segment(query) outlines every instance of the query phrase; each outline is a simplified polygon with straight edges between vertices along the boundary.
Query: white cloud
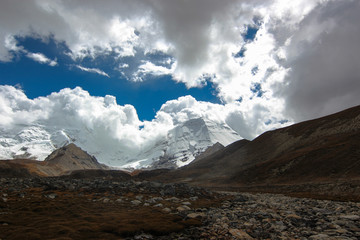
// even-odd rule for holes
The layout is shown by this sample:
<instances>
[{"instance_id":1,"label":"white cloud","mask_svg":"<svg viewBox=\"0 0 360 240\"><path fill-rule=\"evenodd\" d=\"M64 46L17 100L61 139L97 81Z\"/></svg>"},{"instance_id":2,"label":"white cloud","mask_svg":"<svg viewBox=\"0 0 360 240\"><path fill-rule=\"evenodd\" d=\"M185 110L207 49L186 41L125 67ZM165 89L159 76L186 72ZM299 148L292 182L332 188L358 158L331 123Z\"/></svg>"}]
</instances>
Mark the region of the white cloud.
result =
<instances>
[{"instance_id":1,"label":"white cloud","mask_svg":"<svg viewBox=\"0 0 360 240\"><path fill-rule=\"evenodd\" d=\"M59 64L57 62L56 59L54 60L52 60L46 57L44 54L40 53L32 53L28 52L26 56L31 59L42 64L48 64L50 66L55 66Z\"/></svg>"},{"instance_id":2,"label":"white cloud","mask_svg":"<svg viewBox=\"0 0 360 240\"><path fill-rule=\"evenodd\" d=\"M133 75L132 81L142 81L147 75L158 76L167 75L171 75L173 71L173 68L170 69L162 66L158 66L148 61L144 62L146 63L141 64L138 68L138 69ZM175 65L174 63L173 66Z\"/></svg>"},{"instance_id":3,"label":"white cloud","mask_svg":"<svg viewBox=\"0 0 360 240\"><path fill-rule=\"evenodd\" d=\"M72 89L67 88L44 97L29 99L22 90L9 86L0 85L0 129L9 132L19 127L39 125L48 127L52 131L59 131L63 129L69 129L89 136L87 141L93 140L97 144L96 148L103 147L107 149L112 147L127 152L134 152L152 145L157 139L166 137L167 132L175 126L190 119L201 117L222 124L226 123L243 136L250 139L265 130L280 126L279 119L274 119L274 114L262 109L258 110L261 106L254 107L247 109L240 103L224 105L198 101L189 95L164 103L152 121L140 122L135 108L131 105L120 106L116 102L115 97L108 95L104 97L95 97L79 87ZM267 125L263 124L270 119L274 123ZM260 118L254 114L261 114Z\"/></svg>"},{"instance_id":4,"label":"white cloud","mask_svg":"<svg viewBox=\"0 0 360 240\"><path fill-rule=\"evenodd\" d=\"M14 53L22 53L26 55L29 58L33 60L42 64L46 64L53 67L58 65L57 61L56 59L52 60L45 56L44 54L40 53L34 53L30 52L22 47L24 46L19 46L17 40L12 35L8 35L5 37L4 44L5 48L9 51L13 52ZM6 58L4 55L4 61L10 61L12 57L13 56L9 55ZM0 56L0 60L1 62L1 58Z\"/></svg>"},{"instance_id":5,"label":"white cloud","mask_svg":"<svg viewBox=\"0 0 360 240\"><path fill-rule=\"evenodd\" d=\"M110 76L105 72L99 69L95 68L88 68L78 65L76 65L76 67L83 71L89 72L91 73L95 73L100 75L105 76L109 78Z\"/></svg>"},{"instance_id":6,"label":"white cloud","mask_svg":"<svg viewBox=\"0 0 360 240\"><path fill-rule=\"evenodd\" d=\"M125 63L121 64L119 66L120 69L127 68L129 67L129 64Z\"/></svg>"},{"instance_id":7,"label":"white cloud","mask_svg":"<svg viewBox=\"0 0 360 240\"><path fill-rule=\"evenodd\" d=\"M0 12L0 61L10 61L14 53L25 50L15 42L13 36L31 36L35 33L45 39L51 34L59 41L64 41L71 51L71 55L75 60L90 56L94 58L102 54L117 53L114 61L127 56L135 56L138 51L149 53L159 51L168 55L174 59L171 69L156 65L147 59L134 72L133 80L138 81L149 75L157 75L171 74L175 81L182 82L188 87L197 87L205 84L206 80L214 83L217 89L218 96L226 106L236 106L238 112L230 115L240 120L249 131L246 135L253 136L261 130L267 129L268 125L262 126L262 122L286 119L297 121L329 113L359 103L357 95L359 91L359 58L358 45L360 33L358 23L358 12L360 3L356 1L299 0L291 4L283 0L266 1L248 0L237 1L229 0L220 1L216 0L180 1L157 0L151 1L131 0L98 2L94 1L54 1L32 0L19 2L8 0L2 2ZM255 25L259 28L254 41L246 42L242 36L249 25ZM99 69L84 68L78 64L79 69L109 76ZM251 89L255 85L261 86L262 95L257 94ZM243 57L234 58L241 48L245 49ZM178 114L197 114L189 109ZM120 65L121 69L129 69L128 65Z\"/></svg>"},{"instance_id":8,"label":"white cloud","mask_svg":"<svg viewBox=\"0 0 360 240\"><path fill-rule=\"evenodd\" d=\"M15 88L11 86L6 86L0 85L0 97L1 101L0 108L0 126L12 126L20 124L24 124L26 125L30 124L34 121L47 117L47 113L43 112L42 107L37 104L32 100L27 98L23 91Z\"/></svg>"},{"instance_id":9,"label":"white cloud","mask_svg":"<svg viewBox=\"0 0 360 240\"><path fill-rule=\"evenodd\" d=\"M23 47L19 46L18 45L18 44L15 38L11 35L7 35L6 37L5 35L4 42L4 46L8 51L19 52L23 52L25 51ZM4 57L5 59L5 56Z\"/></svg>"},{"instance_id":10,"label":"white cloud","mask_svg":"<svg viewBox=\"0 0 360 240\"><path fill-rule=\"evenodd\" d=\"M272 129L282 127L281 121L284 120L281 113L282 111L281 107L279 109L273 108L270 105L276 104L281 105L281 102L276 102L268 103L268 105L264 105L259 99L256 104L249 104L237 102L226 104L215 104L207 102L199 101L190 96L185 96L177 99L168 101L164 103L158 113L164 114L170 116L175 125L182 123L190 119L199 118L199 117L219 123L226 123L234 130L240 134L243 138L252 139L263 132ZM272 111L268 110L271 107Z\"/></svg>"}]
</instances>

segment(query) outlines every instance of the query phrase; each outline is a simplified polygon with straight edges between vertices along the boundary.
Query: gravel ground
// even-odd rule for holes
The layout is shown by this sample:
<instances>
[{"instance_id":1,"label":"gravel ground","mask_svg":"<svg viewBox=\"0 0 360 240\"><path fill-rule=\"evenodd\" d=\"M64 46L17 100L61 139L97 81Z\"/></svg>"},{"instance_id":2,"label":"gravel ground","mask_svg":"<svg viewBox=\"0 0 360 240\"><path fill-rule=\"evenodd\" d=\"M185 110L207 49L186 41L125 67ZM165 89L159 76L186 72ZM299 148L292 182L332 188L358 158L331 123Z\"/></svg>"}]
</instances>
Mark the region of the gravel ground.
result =
<instances>
[{"instance_id":1,"label":"gravel ground","mask_svg":"<svg viewBox=\"0 0 360 240\"><path fill-rule=\"evenodd\" d=\"M185 184L166 184L144 181L120 181L103 179L32 178L28 179L8 178L0 178L0 240L11 239L171 239L360 239L360 202L344 202L290 197L278 194L259 194L224 192L212 192L203 188L189 186Z\"/></svg>"}]
</instances>

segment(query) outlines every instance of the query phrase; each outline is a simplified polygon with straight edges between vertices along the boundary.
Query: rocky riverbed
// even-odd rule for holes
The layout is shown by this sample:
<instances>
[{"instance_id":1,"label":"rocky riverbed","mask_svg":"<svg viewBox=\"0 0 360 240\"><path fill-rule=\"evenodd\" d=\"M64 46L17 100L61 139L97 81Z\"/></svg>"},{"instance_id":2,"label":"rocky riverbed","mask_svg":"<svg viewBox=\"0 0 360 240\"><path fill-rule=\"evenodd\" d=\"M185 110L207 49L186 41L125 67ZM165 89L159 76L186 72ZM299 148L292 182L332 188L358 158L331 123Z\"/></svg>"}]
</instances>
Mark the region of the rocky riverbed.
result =
<instances>
[{"instance_id":1,"label":"rocky riverbed","mask_svg":"<svg viewBox=\"0 0 360 240\"><path fill-rule=\"evenodd\" d=\"M166 184L155 182L96 178L97 179L41 178L0 178L0 240L17 239L360 239L360 202L342 202L288 197L283 195L218 192L212 192L206 189L182 184Z\"/></svg>"},{"instance_id":2,"label":"rocky riverbed","mask_svg":"<svg viewBox=\"0 0 360 240\"><path fill-rule=\"evenodd\" d=\"M235 197L233 199L224 201L220 207L207 209L203 211L204 215L203 226L193 230L192 236L196 236L195 239L360 239L360 204L352 202L340 202L289 197L281 195L267 194L230 193Z\"/></svg>"}]
</instances>

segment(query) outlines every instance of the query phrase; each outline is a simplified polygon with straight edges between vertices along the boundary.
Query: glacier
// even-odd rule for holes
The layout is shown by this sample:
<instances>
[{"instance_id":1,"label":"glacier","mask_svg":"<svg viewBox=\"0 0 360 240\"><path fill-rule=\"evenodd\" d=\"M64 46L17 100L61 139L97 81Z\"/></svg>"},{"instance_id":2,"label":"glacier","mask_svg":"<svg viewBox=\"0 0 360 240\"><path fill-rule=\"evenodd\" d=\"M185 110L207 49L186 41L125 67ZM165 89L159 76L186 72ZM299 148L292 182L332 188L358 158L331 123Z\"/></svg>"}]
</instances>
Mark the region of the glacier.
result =
<instances>
[{"instance_id":1,"label":"glacier","mask_svg":"<svg viewBox=\"0 0 360 240\"><path fill-rule=\"evenodd\" d=\"M225 123L220 123L206 119L200 118L194 118L179 124L170 130L163 136L157 138L149 144L145 146L133 146L124 142L120 142L113 139L102 138L103 135L85 126L78 126L75 128L60 128L38 124L30 125L32 126L19 125L11 129L0 129L0 159L26 158L39 160L43 160L54 150L70 143L74 143L78 146L97 158L98 161L110 166L122 168L177 168L188 164L194 160L197 156L215 143L219 143L225 146L242 138Z\"/></svg>"}]
</instances>

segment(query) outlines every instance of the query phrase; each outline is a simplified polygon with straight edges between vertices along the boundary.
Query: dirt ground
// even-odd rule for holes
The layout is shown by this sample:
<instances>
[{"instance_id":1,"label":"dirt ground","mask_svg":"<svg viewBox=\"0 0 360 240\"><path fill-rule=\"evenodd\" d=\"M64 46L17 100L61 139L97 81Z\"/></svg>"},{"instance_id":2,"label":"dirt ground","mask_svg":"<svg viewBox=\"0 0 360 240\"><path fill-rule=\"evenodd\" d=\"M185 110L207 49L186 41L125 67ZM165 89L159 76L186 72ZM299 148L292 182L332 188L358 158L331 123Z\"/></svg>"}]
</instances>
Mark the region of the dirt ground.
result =
<instances>
[{"instance_id":1,"label":"dirt ground","mask_svg":"<svg viewBox=\"0 0 360 240\"><path fill-rule=\"evenodd\" d=\"M20 239L120 239L144 232L154 235L165 235L172 232L182 231L186 227L202 225L200 219L190 219L175 213L167 213L163 212L163 208L176 208L168 201L162 200L163 207L162 208L151 206L135 205L131 203L136 197L134 194L129 193L121 198L121 201L116 201L120 196L108 193L98 193L63 191L45 191L42 189L31 188L22 193L6 194L0 198L0 240ZM205 199L199 199L193 203L192 207L207 207L218 203ZM146 198L155 196L143 196Z\"/></svg>"}]
</instances>

